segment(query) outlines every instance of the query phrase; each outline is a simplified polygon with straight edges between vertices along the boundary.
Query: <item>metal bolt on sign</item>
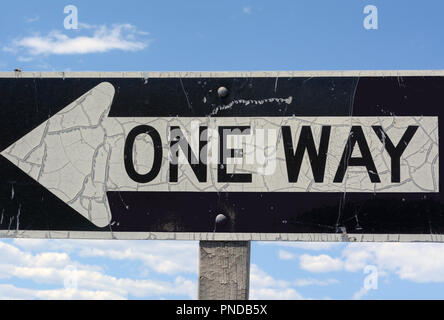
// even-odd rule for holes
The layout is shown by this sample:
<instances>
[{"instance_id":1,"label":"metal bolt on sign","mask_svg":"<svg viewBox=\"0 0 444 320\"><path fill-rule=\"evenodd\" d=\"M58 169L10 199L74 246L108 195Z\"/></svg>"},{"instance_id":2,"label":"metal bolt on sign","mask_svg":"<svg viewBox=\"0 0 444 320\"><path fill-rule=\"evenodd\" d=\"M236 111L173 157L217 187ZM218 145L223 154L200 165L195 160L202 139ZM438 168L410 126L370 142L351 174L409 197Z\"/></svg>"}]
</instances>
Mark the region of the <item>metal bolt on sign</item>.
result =
<instances>
[{"instance_id":1,"label":"metal bolt on sign","mask_svg":"<svg viewBox=\"0 0 444 320\"><path fill-rule=\"evenodd\" d=\"M217 92L220 98L224 98L228 96L229 92L227 88L223 86L218 88Z\"/></svg>"}]
</instances>

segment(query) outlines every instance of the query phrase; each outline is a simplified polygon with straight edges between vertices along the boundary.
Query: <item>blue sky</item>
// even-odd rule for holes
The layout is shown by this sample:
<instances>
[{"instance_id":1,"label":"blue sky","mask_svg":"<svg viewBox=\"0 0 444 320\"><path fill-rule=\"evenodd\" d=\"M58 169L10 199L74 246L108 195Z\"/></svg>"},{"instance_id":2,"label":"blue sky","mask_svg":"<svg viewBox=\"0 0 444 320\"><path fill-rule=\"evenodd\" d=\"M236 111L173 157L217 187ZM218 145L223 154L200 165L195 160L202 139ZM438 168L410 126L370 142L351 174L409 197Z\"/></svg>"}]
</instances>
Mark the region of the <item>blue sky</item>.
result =
<instances>
[{"instance_id":1,"label":"blue sky","mask_svg":"<svg viewBox=\"0 0 444 320\"><path fill-rule=\"evenodd\" d=\"M312 0L290 1L98 1L32 1L17 0L2 3L0 25L0 71L11 71L17 67L25 71L161 71L274 70L415 69L444 69L444 43L442 39L444 2L440 1L326 1ZM0 298L48 298L195 299L197 294L198 242L38 240L2 240L0 244ZM251 298L312 299L444 299L444 246L440 244L415 244L279 243L256 243L252 245ZM70 3L78 8L79 30L64 30L64 7ZM367 30L363 27L364 7L370 4L378 8L378 30ZM378 288L365 290L365 267L376 266L378 273ZM75 274L77 286L68 285Z\"/></svg>"},{"instance_id":2,"label":"blue sky","mask_svg":"<svg viewBox=\"0 0 444 320\"><path fill-rule=\"evenodd\" d=\"M433 0L425 2L415 1L322 1L318 0L288 1L140 1L136 0L118 1L81 1L69 2L44 0L37 2L18 0L2 5L0 27L0 41L2 47L13 47L17 52L0 51L0 67L7 70L21 67L25 70L160 70L302 70L337 69L431 69L442 68L442 57L444 50L441 34L443 2ZM62 9L69 4L74 4L78 8L80 24L91 26L106 26L110 32L115 25L130 24L135 28L120 35L119 40L135 36L134 42L146 43L145 49L135 51L111 50L102 53L78 54L51 54L46 51L36 55L30 47L14 45L14 42L29 37L40 37L47 40L50 32L57 31L71 38L82 36L93 36L98 28L87 28L80 26L80 30L64 30L63 23L65 16ZM378 30L367 30L363 28L364 13L363 8L370 3L378 8Z\"/></svg>"}]
</instances>

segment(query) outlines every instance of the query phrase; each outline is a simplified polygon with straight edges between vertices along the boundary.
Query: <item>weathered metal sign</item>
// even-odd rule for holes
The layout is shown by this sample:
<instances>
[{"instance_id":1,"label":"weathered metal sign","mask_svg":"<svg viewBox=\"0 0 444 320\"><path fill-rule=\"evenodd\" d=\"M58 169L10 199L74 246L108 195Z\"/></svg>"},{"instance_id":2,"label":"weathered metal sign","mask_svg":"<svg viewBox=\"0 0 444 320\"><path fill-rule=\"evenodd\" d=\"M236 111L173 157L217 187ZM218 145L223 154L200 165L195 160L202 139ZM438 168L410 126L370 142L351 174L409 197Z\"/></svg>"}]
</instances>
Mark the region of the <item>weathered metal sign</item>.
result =
<instances>
[{"instance_id":1,"label":"weathered metal sign","mask_svg":"<svg viewBox=\"0 0 444 320\"><path fill-rule=\"evenodd\" d=\"M9 237L235 240L263 240L442 241L444 232L444 216L439 171L439 116L443 111L444 71L390 71L350 72L211 73L0 73L0 181L1 195L0 236Z\"/></svg>"}]
</instances>

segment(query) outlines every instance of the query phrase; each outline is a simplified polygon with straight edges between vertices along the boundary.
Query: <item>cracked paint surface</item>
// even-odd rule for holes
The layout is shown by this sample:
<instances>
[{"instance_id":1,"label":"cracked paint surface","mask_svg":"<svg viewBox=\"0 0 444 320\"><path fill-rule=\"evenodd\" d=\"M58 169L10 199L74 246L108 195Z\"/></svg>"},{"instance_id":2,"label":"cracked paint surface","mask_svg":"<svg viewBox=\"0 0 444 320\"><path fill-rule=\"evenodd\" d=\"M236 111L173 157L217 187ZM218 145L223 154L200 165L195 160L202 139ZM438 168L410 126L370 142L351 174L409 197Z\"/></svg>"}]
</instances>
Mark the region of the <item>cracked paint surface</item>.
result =
<instances>
[{"instance_id":1,"label":"cracked paint surface","mask_svg":"<svg viewBox=\"0 0 444 320\"><path fill-rule=\"evenodd\" d=\"M140 117L108 117L116 89L109 82L102 82L3 151L2 155L98 227L105 227L111 222L111 214L106 195L106 191L159 191L218 192L344 192L392 193L403 192L439 192L438 117L425 116L409 117L396 116L372 117L165 117L158 118ZM250 126L252 134L244 136L242 140L228 140L228 147L243 149L256 154L262 152L269 162L263 163L247 163L248 151L243 159L233 159L226 165L229 173L252 173L252 183L223 183L217 181L217 163L208 163L207 182L199 182L187 162L183 161L179 168L178 182L169 182L169 134L171 126L180 126L191 142L195 123L215 130L221 126ZM323 182L314 182L309 159L305 154L297 183L289 183L281 133L281 126L291 126L294 145L297 140L302 126L311 126L317 147L320 139L322 126L332 126L324 178ZM127 175L124 165L124 146L127 135L135 127L142 124L152 126L161 134L163 154L161 170L154 180L144 184L135 182ZM381 182L372 184L365 167L349 167L342 183L334 183L333 179L349 136L351 125L362 127ZM414 125L419 127L401 158L400 183L391 183L390 158L384 146L371 128L375 125L382 126L395 146L408 126ZM153 141L146 135L139 135L133 149L134 167L141 174L150 170L152 162ZM271 97L264 100L238 100L216 107L209 116L216 115L219 111L244 106L252 107L265 102L284 106L292 101L291 97ZM266 146L257 144L255 138L255 128L276 132L275 139L267 142ZM218 148L218 137L213 137L208 148L209 156L215 158ZM266 168L272 161L274 166L271 174L264 174ZM359 156L359 148L354 148L354 156Z\"/></svg>"}]
</instances>

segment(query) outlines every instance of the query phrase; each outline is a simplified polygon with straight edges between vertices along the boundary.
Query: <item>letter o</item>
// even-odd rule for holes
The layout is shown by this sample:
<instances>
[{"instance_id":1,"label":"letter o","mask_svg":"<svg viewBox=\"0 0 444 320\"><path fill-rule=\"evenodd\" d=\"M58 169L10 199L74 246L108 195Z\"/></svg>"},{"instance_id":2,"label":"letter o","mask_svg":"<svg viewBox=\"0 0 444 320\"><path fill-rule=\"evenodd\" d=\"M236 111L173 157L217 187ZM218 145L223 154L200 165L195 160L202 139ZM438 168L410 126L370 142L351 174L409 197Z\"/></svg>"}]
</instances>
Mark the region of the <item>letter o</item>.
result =
<instances>
[{"instance_id":1,"label":"letter o","mask_svg":"<svg viewBox=\"0 0 444 320\"><path fill-rule=\"evenodd\" d=\"M146 125L139 125L132 129L128 135L125 142L124 151L124 163L126 171L129 177L134 181L140 183L147 183L153 180L157 176L160 171L162 163L162 144L161 139L159 134L153 127ZM145 174L139 174L135 169L133 159L133 150L135 139L141 134L146 134L150 136L152 140L154 148L154 159L152 167L150 171Z\"/></svg>"}]
</instances>

